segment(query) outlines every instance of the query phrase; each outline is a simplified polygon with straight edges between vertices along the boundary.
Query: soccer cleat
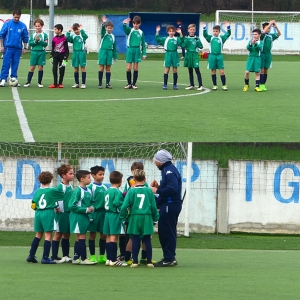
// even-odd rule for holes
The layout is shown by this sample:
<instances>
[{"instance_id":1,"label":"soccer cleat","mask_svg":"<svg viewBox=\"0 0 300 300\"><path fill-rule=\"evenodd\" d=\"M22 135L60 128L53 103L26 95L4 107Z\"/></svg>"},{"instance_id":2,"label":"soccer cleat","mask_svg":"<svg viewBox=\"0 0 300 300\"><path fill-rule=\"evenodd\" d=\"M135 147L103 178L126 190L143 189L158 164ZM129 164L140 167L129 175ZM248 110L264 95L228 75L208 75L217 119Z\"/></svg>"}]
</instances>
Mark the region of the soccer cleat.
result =
<instances>
[{"instance_id":1,"label":"soccer cleat","mask_svg":"<svg viewBox=\"0 0 300 300\"><path fill-rule=\"evenodd\" d=\"M86 259L82 261L81 260L79 264L82 265L94 265L98 263L94 261L91 261L90 259Z\"/></svg>"},{"instance_id":2,"label":"soccer cleat","mask_svg":"<svg viewBox=\"0 0 300 300\"><path fill-rule=\"evenodd\" d=\"M58 264L64 263L65 261L64 257L60 259L53 259L54 262Z\"/></svg>"},{"instance_id":3,"label":"soccer cleat","mask_svg":"<svg viewBox=\"0 0 300 300\"><path fill-rule=\"evenodd\" d=\"M118 261L124 261L125 260L125 256L118 255L117 258Z\"/></svg>"},{"instance_id":4,"label":"soccer cleat","mask_svg":"<svg viewBox=\"0 0 300 300\"><path fill-rule=\"evenodd\" d=\"M135 85L132 85L132 89L136 89L135 90L139 88Z\"/></svg>"},{"instance_id":5,"label":"soccer cleat","mask_svg":"<svg viewBox=\"0 0 300 300\"><path fill-rule=\"evenodd\" d=\"M112 89L112 86L110 84L106 84L106 88L108 89Z\"/></svg>"},{"instance_id":6,"label":"soccer cleat","mask_svg":"<svg viewBox=\"0 0 300 300\"><path fill-rule=\"evenodd\" d=\"M167 90L167 85L165 83L163 86L163 90Z\"/></svg>"},{"instance_id":7,"label":"soccer cleat","mask_svg":"<svg viewBox=\"0 0 300 300\"><path fill-rule=\"evenodd\" d=\"M214 85L212 89L213 91L217 91L218 87Z\"/></svg>"},{"instance_id":8,"label":"soccer cleat","mask_svg":"<svg viewBox=\"0 0 300 300\"><path fill-rule=\"evenodd\" d=\"M30 87L31 83L30 85L30 82L28 82L23 86L26 88Z\"/></svg>"},{"instance_id":9,"label":"soccer cleat","mask_svg":"<svg viewBox=\"0 0 300 300\"><path fill-rule=\"evenodd\" d=\"M63 262L67 263L71 263L72 262L72 258L68 256L64 256L61 260L63 260Z\"/></svg>"},{"instance_id":10,"label":"soccer cleat","mask_svg":"<svg viewBox=\"0 0 300 300\"><path fill-rule=\"evenodd\" d=\"M81 261L80 259L76 259L75 261L73 258L72 263L72 264L77 265L79 265Z\"/></svg>"},{"instance_id":11,"label":"soccer cleat","mask_svg":"<svg viewBox=\"0 0 300 300\"><path fill-rule=\"evenodd\" d=\"M196 89L199 91L201 91L205 89L203 88L205 87L201 86Z\"/></svg>"},{"instance_id":12,"label":"soccer cleat","mask_svg":"<svg viewBox=\"0 0 300 300\"><path fill-rule=\"evenodd\" d=\"M150 263L152 264L147 264L147 267L150 268L154 268L154 264Z\"/></svg>"},{"instance_id":13,"label":"soccer cleat","mask_svg":"<svg viewBox=\"0 0 300 300\"><path fill-rule=\"evenodd\" d=\"M38 263L38 262L35 256L33 256L33 257L29 255L26 260L28 263Z\"/></svg>"},{"instance_id":14,"label":"soccer cleat","mask_svg":"<svg viewBox=\"0 0 300 300\"><path fill-rule=\"evenodd\" d=\"M228 91L227 85L223 85L222 88L223 91Z\"/></svg>"},{"instance_id":15,"label":"soccer cleat","mask_svg":"<svg viewBox=\"0 0 300 300\"><path fill-rule=\"evenodd\" d=\"M121 263L123 262L117 260L115 261L109 261L109 266L117 266L119 262L120 263Z\"/></svg>"},{"instance_id":16,"label":"soccer cleat","mask_svg":"<svg viewBox=\"0 0 300 300\"><path fill-rule=\"evenodd\" d=\"M99 255L97 262L98 260L98 263L106 263L106 259L107 260L105 255L101 255L100 253L100 257Z\"/></svg>"},{"instance_id":17,"label":"soccer cleat","mask_svg":"<svg viewBox=\"0 0 300 300\"><path fill-rule=\"evenodd\" d=\"M98 262L96 256L97 255L91 255L89 259L89 260L97 263Z\"/></svg>"},{"instance_id":18,"label":"soccer cleat","mask_svg":"<svg viewBox=\"0 0 300 300\"><path fill-rule=\"evenodd\" d=\"M126 262L125 262L128 266L132 265L133 261L131 258L130 260L129 260Z\"/></svg>"},{"instance_id":19,"label":"soccer cleat","mask_svg":"<svg viewBox=\"0 0 300 300\"><path fill-rule=\"evenodd\" d=\"M174 266L177 266L178 264L177 260L176 259L175 257L173 261Z\"/></svg>"},{"instance_id":20,"label":"soccer cleat","mask_svg":"<svg viewBox=\"0 0 300 300\"><path fill-rule=\"evenodd\" d=\"M173 87L174 90L178 90L178 86L174 84Z\"/></svg>"},{"instance_id":21,"label":"soccer cleat","mask_svg":"<svg viewBox=\"0 0 300 300\"><path fill-rule=\"evenodd\" d=\"M81 88L80 86L81 89L86 89L86 85L85 84L81 84Z\"/></svg>"},{"instance_id":22,"label":"soccer cleat","mask_svg":"<svg viewBox=\"0 0 300 300\"><path fill-rule=\"evenodd\" d=\"M139 264L143 265L147 265L147 259L141 259L139 263ZM151 260L152 265L153 264L158 263L154 260Z\"/></svg>"},{"instance_id":23,"label":"soccer cleat","mask_svg":"<svg viewBox=\"0 0 300 300\"><path fill-rule=\"evenodd\" d=\"M44 264L56 264L56 262L50 258L49 257L47 258L42 258L41 263Z\"/></svg>"},{"instance_id":24,"label":"soccer cleat","mask_svg":"<svg viewBox=\"0 0 300 300\"><path fill-rule=\"evenodd\" d=\"M124 267L128 266L128 264L126 262L122 261L117 261L115 265L115 266L119 266Z\"/></svg>"},{"instance_id":25,"label":"soccer cleat","mask_svg":"<svg viewBox=\"0 0 300 300\"><path fill-rule=\"evenodd\" d=\"M103 88L102 84L99 84L98 87L98 89L102 89Z\"/></svg>"},{"instance_id":26,"label":"soccer cleat","mask_svg":"<svg viewBox=\"0 0 300 300\"><path fill-rule=\"evenodd\" d=\"M129 266L132 268L137 268L138 266L138 264L134 264L134 263Z\"/></svg>"},{"instance_id":27,"label":"soccer cleat","mask_svg":"<svg viewBox=\"0 0 300 300\"><path fill-rule=\"evenodd\" d=\"M249 87L249 85L245 85L243 89L244 92L248 91Z\"/></svg>"},{"instance_id":28,"label":"soccer cleat","mask_svg":"<svg viewBox=\"0 0 300 300\"><path fill-rule=\"evenodd\" d=\"M5 80L3 78L0 83L0 87L5 87Z\"/></svg>"},{"instance_id":29,"label":"soccer cleat","mask_svg":"<svg viewBox=\"0 0 300 300\"><path fill-rule=\"evenodd\" d=\"M59 83L58 88L64 88L63 84L60 84Z\"/></svg>"},{"instance_id":30,"label":"soccer cleat","mask_svg":"<svg viewBox=\"0 0 300 300\"><path fill-rule=\"evenodd\" d=\"M45 87L40 83L39 83L36 85L40 88L41 88Z\"/></svg>"},{"instance_id":31,"label":"soccer cleat","mask_svg":"<svg viewBox=\"0 0 300 300\"><path fill-rule=\"evenodd\" d=\"M108 266L110 265L110 260L106 260L105 265Z\"/></svg>"},{"instance_id":32,"label":"soccer cleat","mask_svg":"<svg viewBox=\"0 0 300 300\"><path fill-rule=\"evenodd\" d=\"M79 84L74 83L76 84L72 85L72 88L79 88Z\"/></svg>"},{"instance_id":33,"label":"soccer cleat","mask_svg":"<svg viewBox=\"0 0 300 300\"><path fill-rule=\"evenodd\" d=\"M259 88L260 88L261 91L267 91L266 86L265 88L265 84L260 84Z\"/></svg>"},{"instance_id":34,"label":"soccer cleat","mask_svg":"<svg viewBox=\"0 0 300 300\"><path fill-rule=\"evenodd\" d=\"M187 87L186 86L185 90L190 90L194 89L194 86L191 85Z\"/></svg>"},{"instance_id":35,"label":"soccer cleat","mask_svg":"<svg viewBox=\"0 0 300 300\"><path fill-rule=\"evenodd\" d=\"M47 87L49 88L58 88L58 85L52 84Z\"/></svg>"},{"instance_id":36,"label":"soccer cleat","mask_svg":"<svg viewBox=\"0 0 300 300\"><path fill-rule=\"evenodd\" d=\"M154 267L165 267L174 266L174 265L173 261L168 261L164 259L162 259L162 260L154 264Z\"/></svg>"},{"instance_id":37,"label":"soccer cleat","mask_svg":"<svg viewBox=\"0 0 300 300\"><path fill-rule=\"evenodd\" d=\"M123 88L128 89L132 89L132 85L130 84L127 85Z\"/></svg>"},{"instance_id":38,"label":"soccer cleat","mask_svg":"<svg viewBox=\"0 0 300 300\"><path fill-rule=\"evenodd\" d=\"M261 89L258 87L256 87L255 90L257 92L261 92Z\"/></svg>"}]
</instances>

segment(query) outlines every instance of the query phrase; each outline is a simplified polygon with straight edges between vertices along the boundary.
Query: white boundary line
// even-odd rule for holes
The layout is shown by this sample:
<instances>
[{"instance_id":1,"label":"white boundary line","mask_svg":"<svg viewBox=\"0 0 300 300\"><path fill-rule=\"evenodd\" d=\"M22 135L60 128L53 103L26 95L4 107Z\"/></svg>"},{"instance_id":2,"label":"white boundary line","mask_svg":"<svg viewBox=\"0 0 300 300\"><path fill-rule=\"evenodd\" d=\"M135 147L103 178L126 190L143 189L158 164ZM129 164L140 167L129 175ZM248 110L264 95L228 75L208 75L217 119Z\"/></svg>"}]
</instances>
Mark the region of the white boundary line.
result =
<instances>
[{"instance_id":1,"label":"white boundary line","mask_svg":"<svg viewBox=\"0 0 300 300\"><path fill-rule=\"evenodd\" d=\"M22 131L25 142L35 142L31 131L29 127L27 119L20 99L18 91L16 87L12 87L12 90L13 98L20 125L21 131Z\"/></svg>"}]
</instances>

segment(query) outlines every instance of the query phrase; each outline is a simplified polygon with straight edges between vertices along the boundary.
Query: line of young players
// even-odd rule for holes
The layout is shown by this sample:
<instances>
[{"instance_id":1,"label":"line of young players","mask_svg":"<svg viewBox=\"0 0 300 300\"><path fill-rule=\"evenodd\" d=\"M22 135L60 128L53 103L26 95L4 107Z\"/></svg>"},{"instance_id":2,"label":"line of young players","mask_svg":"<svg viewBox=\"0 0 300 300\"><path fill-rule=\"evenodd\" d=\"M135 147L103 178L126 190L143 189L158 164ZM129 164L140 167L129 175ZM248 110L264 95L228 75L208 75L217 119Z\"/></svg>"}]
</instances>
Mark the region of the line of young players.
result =
<instances>
[{"instance_id":1,"label":"line of young players","mask_svg":"<svg viewBox=\"0 0 300 300\"><path fill-rule=\"evenodd\" d=\"M143 244L141 263L153 268L151 236L154 232L152 223L157 222L159 217L153 193L146 183L145 173L141 162L134 162L131 167L132 175L127 180L123 193L119 189L122 183L122 174L116 170L110 173L111 188L107 188L103 183L105 169L100 166L91 167L91 172L84 170L76 171L76 177L79 182L79 186L75 190L70 183L74 178L74 172L72 166L64 164L56 170L62 180L57 187L49 187L53 178L51 172L42 172L38 178L42 187L35 193L31 206L35 211L34 225L35 237L32 242L27 262L32 263L37 263L36 252L43 235L45 232L44 250L41 261L42 264L52 264L70 262L81 265L90 265L100 263L110 266L126 266L137 267L141 240ZM74 257L70 258L70 233L76 233L76 241L74 247ZM99 258L96 257L95 248L96 233L99 232ZM89 231L89 239L88 244L91 258L87 258L86 245L86 237ZM117 247L118 237L120 237L120 246L121 256L117 258ZM62 248L62 258L57 257L60 239ZM52 255L50 259L51 240L52 242ZM91 184L91 174L94 180ZM52 240L53 231L56 231L54 235Z\"/></svg>"},{"instance_id":2,"label":"line of young players","mask_svg":"<svg viewBox=\"0 0 300 300\"><path fill-rule=\"evenodd\" d=\"M198 81L198 90L203 90L202 78L199 66L199 58L198 51L203 48L200 38L195 35L196 25L191 23L188 27L188 36L182 36L181 29L171 25L167 27L168 37L159 38L160 26L156 26L156 37L157 43L164 46L165 52L164 64L165 68L163 89L168 89L168 76L171 66L173 70L173 89L178 90L177 82L178 78L177 68L180 64L177 49L180 45L188 50L184 59L184 67L188 67L190 85L185 89L189 90L195 88L193 69L196 73ZM80 24L76 23L69 27L66 37L62 34L63 28L61 24L55 25L54 31L56 35L53 39L51 56L50 60L53 66L54 83L48 88L63 88L63 79L69 53L68 42L73 44L72 66L74 67L74 77L75 83L71 88L86 88L86 61L85 42L88 37ZM246 66L245 83L249 88L249 72L256 73L256 91L266 91L265 84L267 80L267 76L272 60L271 50L273 41L281 35L280 31L273 20L262 24L263 32L259 29L255 30L260 32L258 41L256 36L248 43L247 48L249 55ZM146 49L144 33L140 28L141 18L136 15L133 19L133 28L129 27L130 18L123 20L123 29L127 36L126 65L127 84L124 89L137 89L138 66L142 59L146 59ZM205 22L200 24L203 28L203 36L210 45L208 60L208 67L211 71L211 76L213 85L212 90L218 90L216 74L216 70L219 70L222 84L222 90L227 91L226 78L224 71L224 61L222 52L224 44L231 34L230 24L226 21L227 32L222 35L220 25L214 26L212 35L208 34ZM102 19L101 40L98 56L99 72L98 70L99 89L103 88L103 83L104 68L106 72L106 88L111 89L111 66L114 60L117 60L116 40L113 34L113 24L104 15ZM48 43L48 37L42 30L44 23L38 18L34 23L36 31L30 38L29 44L32 48L29 71L27 81L24 87L30 86L34 70L37 64L39 69L38 86L42 88L43 66L45 62L45 51L42 51ZM81 87L79 83L79 67L81 68L82 80ZM276 33L269 33L272 26L276 29ZM258 83L257 73L261 74ZM177 31L180 37L175 36ZM249 90L244 86L244 91ZM59 69L59 79L57 74Z\"/></svg>"}]
</instances>

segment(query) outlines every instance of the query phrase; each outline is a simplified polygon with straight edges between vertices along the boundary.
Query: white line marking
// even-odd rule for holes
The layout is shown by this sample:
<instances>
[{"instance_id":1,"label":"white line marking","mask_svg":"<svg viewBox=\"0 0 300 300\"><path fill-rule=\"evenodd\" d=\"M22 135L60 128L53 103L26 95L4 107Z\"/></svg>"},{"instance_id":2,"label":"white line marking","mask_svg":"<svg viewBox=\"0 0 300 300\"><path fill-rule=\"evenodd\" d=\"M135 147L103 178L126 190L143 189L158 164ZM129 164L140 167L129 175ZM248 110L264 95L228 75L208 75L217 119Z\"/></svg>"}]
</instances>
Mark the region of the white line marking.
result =
<instances>
[{"instance_id":1,"label":"white line marking","mask_svg":"<svg viewBox=\"0 0 300 300\"><path fill-rule=\"evenodd\" d=\"M20 99L18 91L16 87L14 87L13 86L12 91L14 102L20 125L20 127L22 131L25 142L35 142L31 131L29 127L27 119Z\"/></svg>"}]
</instances>

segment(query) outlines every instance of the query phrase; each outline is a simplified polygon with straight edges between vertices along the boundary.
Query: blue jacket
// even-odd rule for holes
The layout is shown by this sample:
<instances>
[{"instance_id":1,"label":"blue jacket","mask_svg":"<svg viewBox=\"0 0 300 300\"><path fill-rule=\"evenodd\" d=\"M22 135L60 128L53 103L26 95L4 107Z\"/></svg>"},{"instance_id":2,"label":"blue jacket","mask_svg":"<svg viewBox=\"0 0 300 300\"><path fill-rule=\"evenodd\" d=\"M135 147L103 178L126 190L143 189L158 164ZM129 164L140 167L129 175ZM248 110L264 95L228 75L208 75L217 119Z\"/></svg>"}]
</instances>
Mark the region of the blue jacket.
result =
<instances>
[{"instance_id":1,"label":"blue jacket","mask_svg":"<svg viewBox=\"0 0 300 300\"><path fill-rule=\"evenodd\" d=\"M0 39L3 39L3 42L4 48L11 48L22 49L23 46L21 42L28 43L29 38L28 31L26 26L23 22L19 21L20 22L14 22L14 20L10 20L10 21L4 23L0 32Z\"/></svg>"},{"instance_id":2,"label":"blue jacket","mask_svg":"<svg viewBox=\"0 0 300 300\"><path fill-rule=\"evenodd\" d=\"M162 178L160 182L160 185L156 193L160 195L159 196L157 200L157 204L160 205L167 203L182 203L181 190L182 192L182 179L180 173L172 163L173 162L169 161L165 163L159 168L161 170Z\"/></svg>"}]
</instances>

